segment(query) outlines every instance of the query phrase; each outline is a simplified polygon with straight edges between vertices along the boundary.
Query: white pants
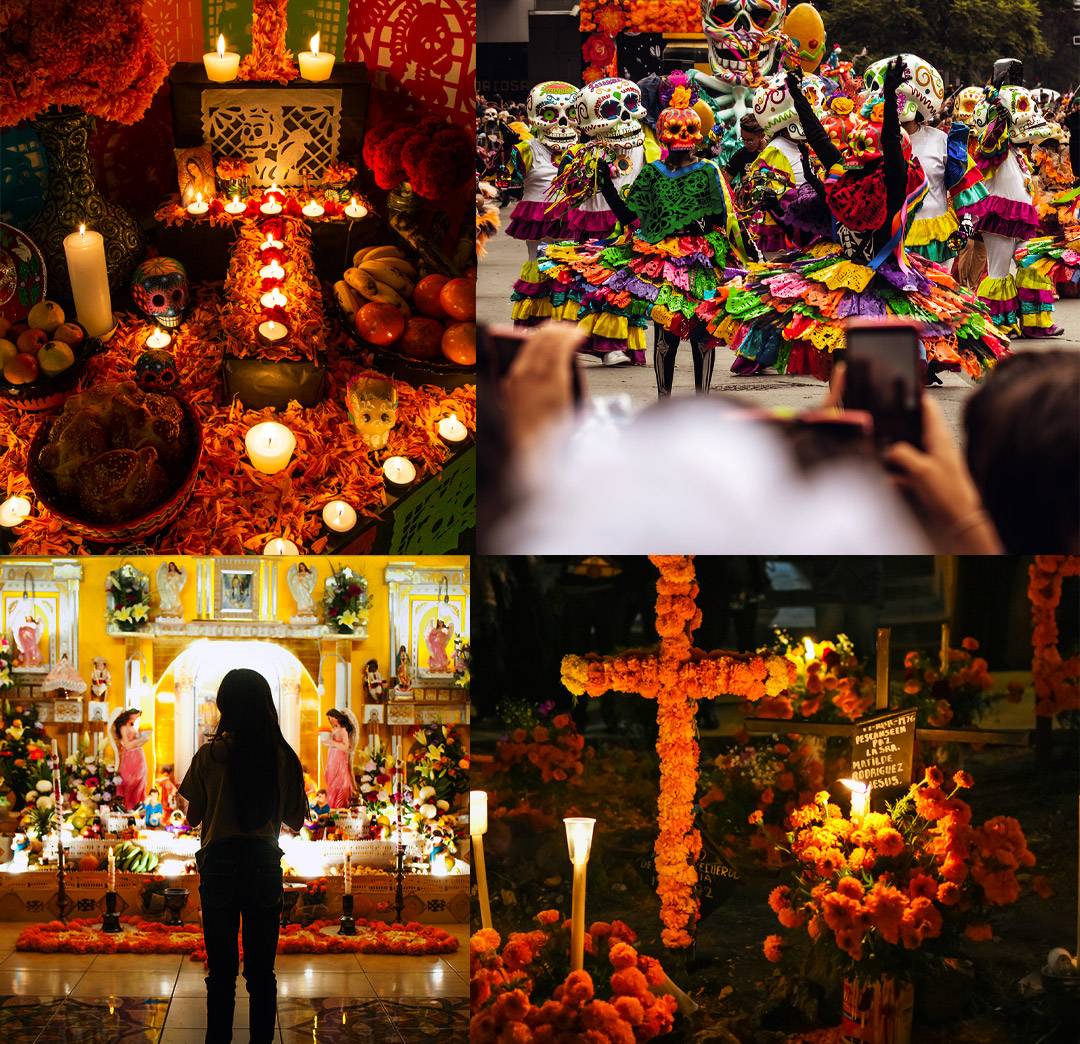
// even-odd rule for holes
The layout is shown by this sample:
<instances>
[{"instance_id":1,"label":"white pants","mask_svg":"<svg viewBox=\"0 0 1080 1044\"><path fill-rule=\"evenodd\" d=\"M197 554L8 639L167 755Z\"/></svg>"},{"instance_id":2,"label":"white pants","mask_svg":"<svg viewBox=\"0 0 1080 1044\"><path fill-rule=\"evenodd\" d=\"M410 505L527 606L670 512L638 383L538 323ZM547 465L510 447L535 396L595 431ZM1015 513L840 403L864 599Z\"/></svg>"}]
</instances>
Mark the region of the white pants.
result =
<instances>
[{"instance_id":1,"label":"white pants","mask_svg":"<svg viewBox=\"0 0 1080 1044\"><path fill-rule=\"evenodd\" d=\"M987 258L987 277L993 279L1005 279L1012 273L1014 266L1014 256L1015 250L1020 240L992 234L983 234L983 240L985 245Z\"/></svg>"}]
</instances>

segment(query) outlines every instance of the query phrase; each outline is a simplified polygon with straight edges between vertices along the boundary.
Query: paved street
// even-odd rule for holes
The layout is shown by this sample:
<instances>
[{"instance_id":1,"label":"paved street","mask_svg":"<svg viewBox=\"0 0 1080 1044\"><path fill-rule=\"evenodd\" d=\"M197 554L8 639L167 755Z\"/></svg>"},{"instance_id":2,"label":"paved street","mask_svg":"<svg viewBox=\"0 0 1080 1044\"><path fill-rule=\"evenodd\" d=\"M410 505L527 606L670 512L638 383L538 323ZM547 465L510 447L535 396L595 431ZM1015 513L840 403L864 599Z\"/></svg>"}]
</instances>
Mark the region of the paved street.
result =
<instances>
[{"instance_id":1,"label":"paved street","mask_svg":"<svg viewBox=\"0 0 1080 1044\"><path fill-rule=\"evenodd\" d=\"M775 376L734 377L728 370L731 361L717 360L712 383L715 391L751 397L757 407L804 409L819 405L827 389L822 383L807 377ZM480 264L476 311L481 322L505 322L509 320L510 308L509 293L527 253L524 244L500 233L489 242L487 255ZM625 367L604 368L597 360L585 359L583 364L590 393L596 395L628 394L636 407L644 407L657 399L652 367ZM1055 321L1065 329L1065 337L1047 341L1016 340L1013 346L1015 351L1037 351L1052 347L1065 347L1080 351L1080 298L1056 302ZM944 386L930 391L945 411L950 427L959 438L963 404L973 387L958 375L947 374L943 376ZM692 359L688 343L680 347L674 383L676 394L693 394ZM508 224L510 211L508 207L502 211L502 228Z\"/></svg>"}]
</instances>

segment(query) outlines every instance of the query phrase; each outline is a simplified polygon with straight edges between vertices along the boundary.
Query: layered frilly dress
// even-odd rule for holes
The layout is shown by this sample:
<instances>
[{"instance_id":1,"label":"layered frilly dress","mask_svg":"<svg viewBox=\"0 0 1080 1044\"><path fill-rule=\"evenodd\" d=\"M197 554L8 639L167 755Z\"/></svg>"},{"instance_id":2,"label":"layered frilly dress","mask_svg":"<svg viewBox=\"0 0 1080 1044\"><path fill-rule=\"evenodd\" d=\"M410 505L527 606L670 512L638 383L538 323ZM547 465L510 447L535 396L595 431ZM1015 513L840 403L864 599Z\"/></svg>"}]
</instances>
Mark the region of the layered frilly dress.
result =
<instances>
[{"instance_id":1,"label":"layered frilly dress","mask_svg":"<svg viewBox=\"0 0 1080 1044\"><path fill-rule=\"evenodd\" d=\"M770 256L793 249L804 249L831 232L828 211L818 199L813 186L807 183L805 168L811 162L804 147L783 135L776 135L749 167L745 178L746 186L744 196L752 213L747 220L747 227L763 255Z\"/></svg>"},{"instance_id":2,"label":"layered frilly dress","mask_svg":"<svg viewBox=\"0 0 1080 1044\"><path fill-rule=\"evenodd\" d=\"M1052 200L1053 209L1056 213L1060 230L1059 234L1040 236L1020 244L1015 253L1018 272L1031 271L1044 281L1056 287L1067 285L1080 286L1080 186L1069 190Z\"/></svg>"},{"instance_id":3,"label":"layered frilly dress","mask_svg":"<svg viewBox=\"0 0 1080 1044\"><path fill-rule=\"evenodd\" d=\"M645 365L646 332L652 322L682 339L689 339L695 331L705 334L708 322L723 312L722 285L745 271L745 246L729 188L716 161L700 159L687 167L671 168L659 160L644 167L627 192L624 203L637 219L615 237L580 244L558 243L541 247L539 267L561 318L575 322L591 336L586 351L602 355L611 350L625 350L636 364ZM719 341L708 335L701 344L705 348L714 347Z\"/></svg>"}]
</instances>

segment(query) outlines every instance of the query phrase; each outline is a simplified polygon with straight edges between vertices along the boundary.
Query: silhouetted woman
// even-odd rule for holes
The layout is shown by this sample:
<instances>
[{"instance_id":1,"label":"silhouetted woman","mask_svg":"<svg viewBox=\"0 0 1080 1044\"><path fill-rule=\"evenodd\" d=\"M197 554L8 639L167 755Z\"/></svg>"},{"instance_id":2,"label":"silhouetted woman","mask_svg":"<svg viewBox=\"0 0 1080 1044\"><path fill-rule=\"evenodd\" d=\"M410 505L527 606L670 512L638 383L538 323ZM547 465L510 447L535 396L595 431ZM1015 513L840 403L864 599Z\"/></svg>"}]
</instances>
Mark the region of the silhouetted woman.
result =
<instances>
[{"instance_id":1,"label":"silhouetted woman","mask_svg":"<svg viewBox=\"0 0 1080 1044\"><path fill-rule=\"evenodd\" d=\"M204 935L208 959L206 1044L228 1044L232 1038L236 978L239 970L238 931L242 929L244 972L250 1003L250 1039L253 1044L267 1044L276 1038L276 982L274 967L282 902L282 876L278 838L282 823L299 831L308 812L300 762L281 734L268 682L256 671L240 668L226 673L216 696L221 719L212 740L197 751L179 792L189 802L188 822L202 828L202 846L197 854Z\"/></svg>"}]
</instances>

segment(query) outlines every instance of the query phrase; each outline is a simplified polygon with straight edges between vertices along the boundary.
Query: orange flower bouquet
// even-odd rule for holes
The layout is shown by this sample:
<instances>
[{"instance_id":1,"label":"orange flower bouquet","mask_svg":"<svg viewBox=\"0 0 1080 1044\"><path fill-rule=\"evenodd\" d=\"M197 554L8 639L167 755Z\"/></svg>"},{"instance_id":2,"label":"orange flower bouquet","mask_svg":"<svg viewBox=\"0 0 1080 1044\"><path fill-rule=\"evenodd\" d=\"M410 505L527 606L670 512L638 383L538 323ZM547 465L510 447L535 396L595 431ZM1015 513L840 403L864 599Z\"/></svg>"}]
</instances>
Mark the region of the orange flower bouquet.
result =
<instances>
[{"instance_id":1,"label":"orange flower bouquet","mask_svg":"<svg viewBox=\"0 0 1080 1044\"><path fill-rule=\"evenodd\" d=\"M470 1041L474 1044L501 1044L505 1042L608 1041L643 1042L671 1033L678 1002L668 991L670 984L659 962L635 950L636 934L622 921L592 923L585 936L585 969L569 972L570 924L555 910L545 910L536 915L537 929L510 935L504 946L498 933L492 929L479 930L470 940L471 1006Z\"/></svg>"},{"instance_id":2,"label":"orange flower bouquet","mask_svg":"<svg viewBox=\"0 0 1080 1044\"><path fill-rule=\"evenodd\" d=\"M906 708L916 707L918 725L939 728L950 726L959 728L975 725L991 701L989 693L994 684L986 659L974 655L979 649L978 640L965 636L959 649L949 649L948 662L942 667L940 655L913 650L906 653L903 695L899 706Z\"/></svg>"},{"instance_id":3,"label":"orange flower bouquet","mask_svg":"<svg viewBox=\"0 0 1080 1044\"><path fill-rule=\"evenodd\" d=\"M579 732L573 719L569 714L563 713L537 720L535 724L524 723L499 740L496 747L496 771L507 774L509 782L508 790L519 792L545 790L562 785L578 785L582 782L585 758L591 754L586 748L584 736Z\"/></svg>"},{"instance_id":4,"label":"orange flower bouquet","mask_svg":"<svg viewBox=\"0 0 1080 1044\"><path fill-rule=\"evenodd\" d=\"M795 863L791 881L774 889L768 900L784 931L764 940L766 958L778 963L789 948L807 940L845 978L863 983L883 978L910 979L914 959L950 955L959 936L986 942L994 936L988 919L995 909L1016 902L1034 859L1017 819L999 815L976 827L969 804L956 795L973 784L969 774L957 771L948 785L939 769L933 768L885 813L870 812L853 821L846 818L824 791L789 817L788 849Z\"/></svg>"},{"instance_id":5,"label":"orange flower bouquet","mask_svg":"<svg viewBox=\"0 0 1080 1044\"><path fill-rule=\"evenodd\" d=\"M1064 578L1080 575L1080 556L1037 555L1029 568L1028 596L1032 606L1033 644L1032 672L1036 698L1036 714L1041 717L1051 717L1064 711L1080 711L1080 657L1073 655L1064 658L1058 649L1059 636L1056 615L1061 598Z\"/></svg>"}]
</instances>

